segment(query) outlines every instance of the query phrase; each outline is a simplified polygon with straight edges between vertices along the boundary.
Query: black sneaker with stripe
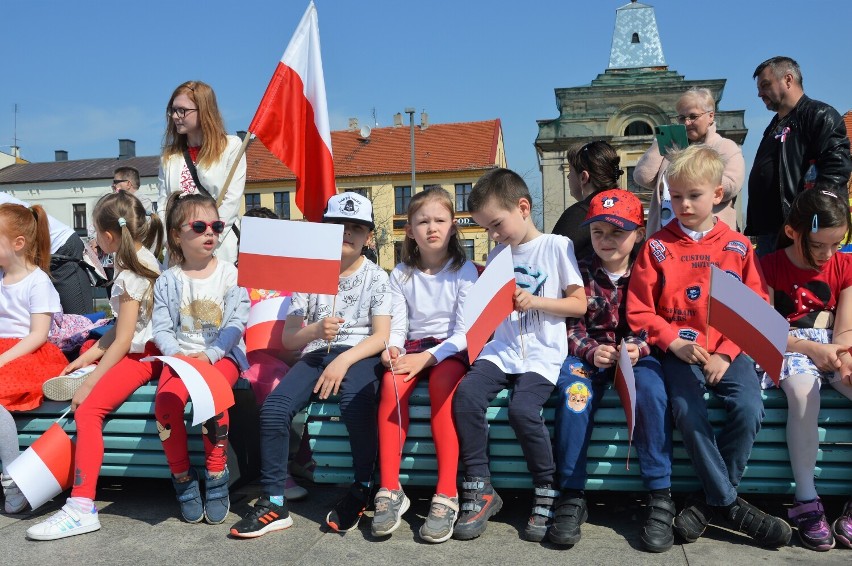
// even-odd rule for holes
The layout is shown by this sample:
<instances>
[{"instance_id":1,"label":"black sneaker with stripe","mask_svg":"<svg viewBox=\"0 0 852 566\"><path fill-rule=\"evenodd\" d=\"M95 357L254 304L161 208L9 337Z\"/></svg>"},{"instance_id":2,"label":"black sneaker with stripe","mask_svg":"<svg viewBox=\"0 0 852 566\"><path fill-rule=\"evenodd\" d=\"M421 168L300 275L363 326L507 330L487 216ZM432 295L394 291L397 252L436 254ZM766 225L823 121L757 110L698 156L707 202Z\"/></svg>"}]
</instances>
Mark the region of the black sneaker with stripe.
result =
<instances>
[{"instance_id":1,"label":"black sneaker with stripe","mask_svg":"<svg viewBox=\"0 0 852 566\"><path fill-rule=\"evenodd\" d=\"M255 503L254 507L239 521L230 528L230 535L241 538L256 538L272 531L282 530L292 526L293 522L289 514L286 503L280 506L261 496Z\"/></svg>"}]
</instances>

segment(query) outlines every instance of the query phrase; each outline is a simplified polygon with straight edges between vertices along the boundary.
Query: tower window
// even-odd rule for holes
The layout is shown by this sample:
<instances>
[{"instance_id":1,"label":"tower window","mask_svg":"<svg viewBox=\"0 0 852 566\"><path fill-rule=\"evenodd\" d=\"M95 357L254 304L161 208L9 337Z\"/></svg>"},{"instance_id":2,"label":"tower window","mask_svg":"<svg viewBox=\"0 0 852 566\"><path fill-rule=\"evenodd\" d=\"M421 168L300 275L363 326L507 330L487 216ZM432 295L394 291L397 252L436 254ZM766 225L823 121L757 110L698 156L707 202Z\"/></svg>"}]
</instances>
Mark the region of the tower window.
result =
<instances>
[{"instance_id":1,"label":"tower window","mask_svg":"<svg viewBox=\"0 0 852 566\"><path fill-rule=\"evenodd\" d=\"M652 129L650 125L643 121L634 121L629 124L625 129L624 136L647 136L652 135Z\"/></svg>"},{"instance_id":2,"label":"tower window","mask_svg":"<svg viewBox=\"0 0 852 566\"><path fill-rule=\"evenodd\" d=\"M635 31L632 35L631 43L636 44L640 43L639 34L636 32Z\"/></svg>"}]
</instances>

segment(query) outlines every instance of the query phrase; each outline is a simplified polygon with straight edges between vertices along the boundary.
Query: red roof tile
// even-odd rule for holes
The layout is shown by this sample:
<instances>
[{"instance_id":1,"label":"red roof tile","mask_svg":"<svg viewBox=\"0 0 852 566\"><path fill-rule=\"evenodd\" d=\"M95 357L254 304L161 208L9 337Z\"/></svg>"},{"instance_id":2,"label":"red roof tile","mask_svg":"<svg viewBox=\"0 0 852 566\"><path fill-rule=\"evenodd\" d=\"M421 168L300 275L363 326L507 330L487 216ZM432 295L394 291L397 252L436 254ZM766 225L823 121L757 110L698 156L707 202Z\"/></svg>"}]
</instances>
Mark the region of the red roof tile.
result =
<instances>
[{"instance_id":1,"label":"red roof tile","mask_svg":"<svg viewBox=\"0 0 852 566\"><path fill-rule=\"evenodd\" d=\"M844 114L844 120L847 134L852 144L852 109Z\"/></svg>"},{"instance_id":2,"label":"red roof tile","mask_svg":"<svg viewBox=\"0 0 852 566\"><path fill-rule=\"evenodd\" d=\"M493 168L497 160L497 147L502 135L500 119L486 121L429 125L426 129L415 126L415 136L416 169L417 173L430 172L460 171ZM410 173L411 169L410 140L410 126L373 128L368 140L363 139L358 131L347 130L331 132L336 178ZM259 140L253 139L247 150L247 182L258 182L295 179L293 173L265 148Z\"/></svg>"}]
</instances>

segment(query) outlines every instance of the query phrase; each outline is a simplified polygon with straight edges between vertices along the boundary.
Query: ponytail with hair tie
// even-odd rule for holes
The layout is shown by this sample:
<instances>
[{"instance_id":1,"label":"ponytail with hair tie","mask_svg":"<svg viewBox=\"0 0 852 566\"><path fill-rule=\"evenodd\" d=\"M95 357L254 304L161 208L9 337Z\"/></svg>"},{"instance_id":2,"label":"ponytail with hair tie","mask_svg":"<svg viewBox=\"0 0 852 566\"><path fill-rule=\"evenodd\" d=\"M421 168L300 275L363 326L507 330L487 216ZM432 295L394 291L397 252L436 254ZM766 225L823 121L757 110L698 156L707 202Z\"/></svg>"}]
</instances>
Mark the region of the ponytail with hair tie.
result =
<instances>
[{"instance_id":1,"label":"ponytail with hair tie","mask_svg":"<svg viewBox=\"0 0 852 566\"><path fill-rule=\"evenodd\" d=\"M126 227L127 223L125 218L123 217L119 217L117 220L118 224L120 228Z\"/></svg>"}]
</instances>

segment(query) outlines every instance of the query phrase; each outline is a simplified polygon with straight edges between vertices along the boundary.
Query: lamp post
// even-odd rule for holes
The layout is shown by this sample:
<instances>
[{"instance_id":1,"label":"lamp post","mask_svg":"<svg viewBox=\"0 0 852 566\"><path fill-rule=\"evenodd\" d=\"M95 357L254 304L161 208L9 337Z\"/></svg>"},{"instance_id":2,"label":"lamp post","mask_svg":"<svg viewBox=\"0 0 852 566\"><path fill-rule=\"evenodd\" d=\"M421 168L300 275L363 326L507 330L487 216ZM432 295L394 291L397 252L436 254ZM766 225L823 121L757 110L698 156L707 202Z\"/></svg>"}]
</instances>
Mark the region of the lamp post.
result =
<instances>
[{"instance_id":1,"label":"lamp post","mask_svg":"<svg viewBox=\"0 0 852 566\"><path fill-rule=\"evenodd\" d=\"M414 118L415 108L409 107L404 110L409 116L410 126L410 140L411 162L411 188L410 190L412 197L415 190L415 153L414 122L413 123Z\"/></svg>"}]
</instances>

